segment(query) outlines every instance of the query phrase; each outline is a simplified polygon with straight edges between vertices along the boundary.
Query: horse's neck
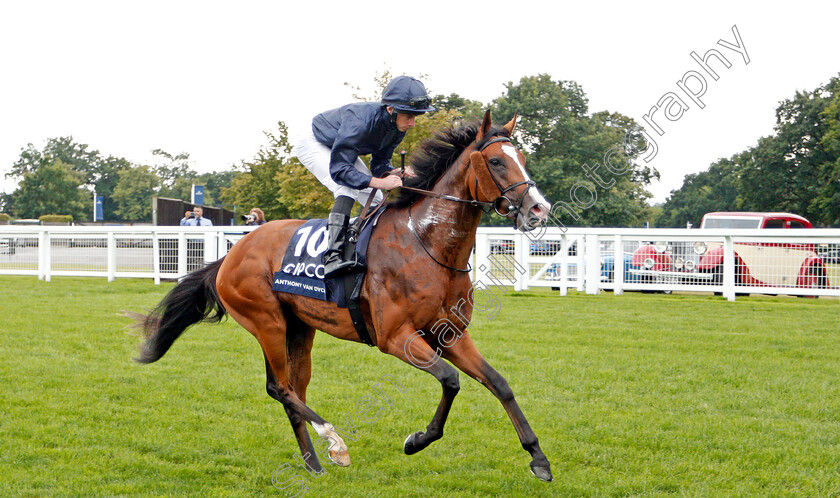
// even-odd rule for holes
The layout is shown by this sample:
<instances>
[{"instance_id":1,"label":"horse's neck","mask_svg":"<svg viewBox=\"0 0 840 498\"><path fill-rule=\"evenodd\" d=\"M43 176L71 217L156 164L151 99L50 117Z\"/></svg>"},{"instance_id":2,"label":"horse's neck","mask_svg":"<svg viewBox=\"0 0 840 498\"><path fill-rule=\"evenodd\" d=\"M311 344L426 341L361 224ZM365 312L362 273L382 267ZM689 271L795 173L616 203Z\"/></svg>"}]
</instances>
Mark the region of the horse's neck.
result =
<instances>
[{"instance_id":1,"label":"horse's neck","mask_svg":"<svg viewBox=\"0 0 840 498\"><path fill-rule=\"evenodd\" d=\"M412 206L412 217L415 228L437 259L450 266L461 268L465 267L475 241L477 227L480 220L481 210L469 204L430 197L424 197ZM432 192L454 196L464 199L470 199L464 178L465 168L452 167L432 188Z\"/></svg>"}]
</instances>

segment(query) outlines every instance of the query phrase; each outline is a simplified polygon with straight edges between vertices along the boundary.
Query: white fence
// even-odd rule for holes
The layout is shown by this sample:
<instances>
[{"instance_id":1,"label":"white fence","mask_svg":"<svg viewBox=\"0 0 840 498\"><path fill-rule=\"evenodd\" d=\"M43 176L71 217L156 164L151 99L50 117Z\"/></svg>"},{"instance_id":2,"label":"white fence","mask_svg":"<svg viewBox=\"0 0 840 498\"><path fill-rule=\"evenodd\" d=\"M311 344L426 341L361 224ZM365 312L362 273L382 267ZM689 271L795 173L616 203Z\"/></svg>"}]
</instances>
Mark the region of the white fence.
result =
<instances>
[{"instance_id":1,"label":"white fence","mask_svg":"<svg viewBox=\"0 0 840 498\"><path fill-rule=\"evenodd\" d=\"M564 231L554 228L528 234L509 229L482 228L478 231L475 252L475 279L486 285L511 285L517 291L535 287L552 287L564 295L570 287L593 295L607 289L619 294L628 291L669 292L678 291L716 292L733 301L738 294L758 293L809 296L840 296L840 229L788 229L782 230L569 228Z\"/></svg>"},{"instance_id":2,"label":"white fence","mask_svg":"<svg viewBox=\"0 0 840 498\"><path fill-rule=\"evenodd\" d=\"M93 276L106 277L109 281L121 277L153 278L157 284L162 279L177 279L206 263L214 261L225 255L231 246L248 232L258 227L172 227L140 226L120 227L48 226L0 226L0 274L34 275L48 282L52 276Z\"/></svg>"},{"instance_id":3,"label":"white fence","mask_svg":"<svg viewBox=\"0 0 840 498\"><path fill-rule=\"evenodd\" d=\"M591 295L607 289L619 294L625 291L695 291L720 293L733 301L738 294L758 293L809 296L840 296L840 229L781 230L619 229L552 228L527 234L508 228L480 228L477 235L472 276L478 286L506 285L522 291L531 287L552 287L564 296L571 287ZM256 227L138 227L0 226L0 274L32 275L48 281L53 276L100 276L111 280L122 277L176 279L206 263L222 257L237 240Z\"/></svg>"}]
</instances>

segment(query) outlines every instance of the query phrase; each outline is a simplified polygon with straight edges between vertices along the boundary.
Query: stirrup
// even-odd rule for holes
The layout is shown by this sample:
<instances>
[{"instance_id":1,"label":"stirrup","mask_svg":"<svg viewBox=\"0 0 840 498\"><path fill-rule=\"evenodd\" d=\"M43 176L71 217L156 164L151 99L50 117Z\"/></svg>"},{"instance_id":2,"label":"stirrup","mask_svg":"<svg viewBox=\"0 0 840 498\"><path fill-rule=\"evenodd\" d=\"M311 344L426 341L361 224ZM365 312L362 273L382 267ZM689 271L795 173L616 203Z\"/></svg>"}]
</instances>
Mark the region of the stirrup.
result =
<instances>
[{"instance_id":1,"label":"stirrup","mask_svg":"<svg viewBox=\"0 0 840 498\"><path fill-rule=\"evenodd\" d=\"M325 264L324 273L324 278L330 278L344 274L361 272L365 270L366 266L354 260L348 261L342 261L331 262Z\"/></svg>"}]
</instances>

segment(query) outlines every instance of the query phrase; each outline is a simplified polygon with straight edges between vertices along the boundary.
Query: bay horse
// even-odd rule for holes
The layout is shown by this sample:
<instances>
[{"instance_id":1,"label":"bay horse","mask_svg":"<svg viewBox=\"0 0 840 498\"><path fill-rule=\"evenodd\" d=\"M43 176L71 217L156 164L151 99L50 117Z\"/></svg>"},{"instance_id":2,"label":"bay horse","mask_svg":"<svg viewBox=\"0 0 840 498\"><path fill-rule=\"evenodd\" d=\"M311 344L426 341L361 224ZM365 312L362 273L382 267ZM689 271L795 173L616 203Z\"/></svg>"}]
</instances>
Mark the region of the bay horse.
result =
<instances>
[{"instance_id":1,"label":"bay horse","mask_svg":"<svg viewBox=\"0 0 840 498\"><path fill-rule=\"evenodd\" d=\"M416 176L407 178L406 187L379 218L368 245L369 266L361 292L361 306L367 327L377 348L433 375L442 384L442 399L426 430L410 434L403 445L405 454L414 454L442 437L444 425L459 387L459 373L440 356L487 388L498 398L511 420L522 445L531 456L530 471L543 482L553 480L550 465L505 379L484 360L466 330L472 311L472 284L466 269L483 209L493 205L498 213L513 218L516 228L530 230L545 222L550 207L524 169L525 156L510 144L517 117L501 127L493 126L489 109L481 122L443 130L423 144L410 163ZM347 310L327 301L272 291L273 273L279 269L290 238L304 220L277 220L266 224L246 235L221 259L184 277L149 315L135 314L136 326L147 336L136 362L149 363L159 360L188 326L203 321L218 321L227 313L257 339L265 356L267 393L284 406L306 464L315 472L323 471L306 427L307 421L322 439L330 442L329 459L344 467L350 463L347 447L332 425L306 405L306 391L311 375L311 350L316 329L343 340L360 342ZM435 327L444 321L449 327Z\"/></svg>"}]
</instances>

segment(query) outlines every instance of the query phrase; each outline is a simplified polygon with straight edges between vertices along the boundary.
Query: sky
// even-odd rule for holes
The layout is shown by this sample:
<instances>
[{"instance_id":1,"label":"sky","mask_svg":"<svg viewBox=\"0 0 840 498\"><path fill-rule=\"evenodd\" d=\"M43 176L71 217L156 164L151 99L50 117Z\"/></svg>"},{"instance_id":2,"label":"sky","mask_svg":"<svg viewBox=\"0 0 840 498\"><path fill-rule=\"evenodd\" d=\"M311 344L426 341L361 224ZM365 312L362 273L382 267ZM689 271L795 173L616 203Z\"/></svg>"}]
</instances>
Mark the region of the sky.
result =
<instances>
[{"instance_id":1,"label":"sky","mask_svg":"<svg viewBox=\"0 0 840 498\"><path fill-rule=\"evenodd\" d=\"M662 179L649 187L656 203L681 186L685 174L703 171L713 162L746 149L773 132L776 106L799 91L811 91L840 73L840 54L835 23L840 16L839 2L638 2L436 1L415 2L239 1L39 1L15 2L3 0L0 7L0 189L10 193L17 184L5 177L28 143L41 150L49 138L69 136L95 150L142 164L156 163L150 151L158 148L174 154L188 152L194 170L201 172L226 170L253 158L279 120L296 129L319 112L354 101L348 82L372 96L375 76L382 73L422 75L430 94L454 94L487 103L504 94L506 84L538 74L579 82L589 99L590 113L605 110L630 116L646 127L659 149L648 163L659 171ZM714 48L731 64L727 68L713 57L708 61L717 81L690 56L693 51L701 58ZM699 94L703 83L689 72L694 71L706 82L701 107L676 84L687 76L687 89ZM643 116L660 127L660 136Z\"/></svg>"}]
</instances>

